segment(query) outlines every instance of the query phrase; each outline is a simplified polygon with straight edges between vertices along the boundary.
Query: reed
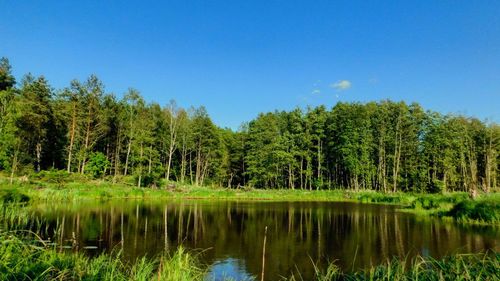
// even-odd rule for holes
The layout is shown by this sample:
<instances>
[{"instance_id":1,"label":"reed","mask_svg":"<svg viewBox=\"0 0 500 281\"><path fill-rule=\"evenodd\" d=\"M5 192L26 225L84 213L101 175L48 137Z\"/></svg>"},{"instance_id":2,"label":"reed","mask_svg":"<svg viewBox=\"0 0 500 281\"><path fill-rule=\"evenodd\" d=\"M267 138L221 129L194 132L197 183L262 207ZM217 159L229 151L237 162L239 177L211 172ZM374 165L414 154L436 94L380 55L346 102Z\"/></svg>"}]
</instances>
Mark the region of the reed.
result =
<instances>
[{"instance_id":1,"label":"reed","mask_svg":"<svg viewBox=\"0 0 500 281\"><path fill-rule=\"evenodd\" d=\"M132 263L126 263L122 261L120 252L113 252L109 254L102 254L96 257L90 258L79 253L58 252L55 247L47 247L35 242L38 238L32 233L6 232L1 231L0 237L0 280L142 280L177 281L202 280L206 274L206 267L201 266L195 255L181 247L171 255L166 254L160 257L149 259L145 257L139 259Z\"/></svg>"},{"instance_id":2,"label":"reed","mask_svg":"<svg viewBox=\"0 0 500 281\"><path fill-rule=\"evenodd\" d=\"M383 264L366 269L354 272L343 272L335 263L331 263L325 270L320 270L315 266L316 272L315 280L322 281L351 280L423 280L427 281L456 280L500 280L500 254L496 253L487 253L485 254L459 254L439 259L428 257L417 256L413 258L397 259L390 260ZM288 280L292 281L303 280L301 277L296 278L293 274ZM298 272L296 275L301 276Z\"/></svg>"}]
</instances>

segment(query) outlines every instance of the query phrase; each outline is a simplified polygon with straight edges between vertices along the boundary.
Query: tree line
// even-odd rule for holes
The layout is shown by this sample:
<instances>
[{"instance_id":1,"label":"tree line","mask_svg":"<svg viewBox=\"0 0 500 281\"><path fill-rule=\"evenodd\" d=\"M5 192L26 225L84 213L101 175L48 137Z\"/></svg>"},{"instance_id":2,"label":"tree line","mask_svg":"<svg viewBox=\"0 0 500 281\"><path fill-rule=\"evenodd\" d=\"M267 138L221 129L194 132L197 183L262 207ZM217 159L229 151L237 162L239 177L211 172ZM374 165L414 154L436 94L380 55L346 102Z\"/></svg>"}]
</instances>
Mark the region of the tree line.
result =
<instances>
[{"instance_id":1,"label":"tree line","mask_svg":"<svg viewBox=\"0 0 500 281\"><path fill-rule=\"evenodd\" d=\"M488 191L497 188L500 176L500 125L460 115L447 115L425 110L417 103L385 101L362 103L338 103L332 108L320 107L262 113L236 131L215 126L204 107L181 108L173 100L164 106L146 102L137 90L131 88L120 98L111 93L106 93L102 81L93 74L84 81L73 80L65 89L54 90L43 76L25 75L18 84L11 72L11 66L5 57L0 62L0 169L13 177L52 169L118 180L125 176L132 177L136 185L142 187L159 185L163 182L175 181L199 186L210 185L237 187L304 189L371 189L385 192L406 191L434 192L483 190Z\"/></svg>"}]
</instances>

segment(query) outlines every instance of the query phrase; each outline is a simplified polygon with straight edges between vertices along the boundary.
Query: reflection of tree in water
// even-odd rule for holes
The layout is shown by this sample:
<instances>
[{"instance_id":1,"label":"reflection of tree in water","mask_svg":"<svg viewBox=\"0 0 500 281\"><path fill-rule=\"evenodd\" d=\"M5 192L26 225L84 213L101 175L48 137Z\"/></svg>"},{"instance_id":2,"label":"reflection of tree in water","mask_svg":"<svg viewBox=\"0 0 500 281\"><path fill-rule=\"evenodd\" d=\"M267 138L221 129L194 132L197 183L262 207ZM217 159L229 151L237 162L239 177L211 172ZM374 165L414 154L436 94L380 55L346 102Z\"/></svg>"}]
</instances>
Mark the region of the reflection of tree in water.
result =
<instances>
[{"instance_id":1,"label":"reflection of tree in water","mask_svg":"<svg viewBox=\"0 0 500 281\"><path fill-rule=\"evenodd\" d=\"M304 278L313 274L312 261L323 267L327 261L335 260L345 271L380 263L395 255L403 257L410 253L418 253L438 257L456 252L475 252L487 249L498 249L498 231L490 228L466 228L436 220L417 218L411 215L395 212L393 207L347 203L252 203L230 202L205 203L201 202L142 203L132 201L119 204L110 203L93 206L49 207L45 206L39 208L49 220L44 228L45 234L52 237L56 231L59 235L59 243L67 244L74 237L78 246L97 246L99 250L108 250L118 247L123 250L124 258L131 259L144 255L150 256L174 249L181 244L190 248L206 250L202 256L206 264L229 257L243 261L249 273L258 276L260 272L264 226L268 226L266 265L266 277L274 279L281 275L287 276L298 268Z\"/></svg>"}]
</instances>

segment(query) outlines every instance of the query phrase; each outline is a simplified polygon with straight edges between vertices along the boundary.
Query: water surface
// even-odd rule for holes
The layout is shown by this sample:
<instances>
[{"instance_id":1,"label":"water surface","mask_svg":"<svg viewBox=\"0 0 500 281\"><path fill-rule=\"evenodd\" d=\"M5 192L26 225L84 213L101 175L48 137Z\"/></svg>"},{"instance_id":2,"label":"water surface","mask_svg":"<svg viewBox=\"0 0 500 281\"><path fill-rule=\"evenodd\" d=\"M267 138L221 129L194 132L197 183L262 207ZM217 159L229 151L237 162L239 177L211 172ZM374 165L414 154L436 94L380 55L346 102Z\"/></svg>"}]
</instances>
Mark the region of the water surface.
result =
<instances>
[{"instance_id":1,"label":"water surface","mask_svg":"<svg viewBox=\"0 0 500 281\"><path fill-rule=\"evenodd\" d=\"M437 258L456 253L470 253L491 250L500 251L500 230L493 227L463 226L450 222L400 212L393 206L351 203L317 202L245 202L223 201L210 202L200 201L112 201L104 203L88 203L52 205L47 204L34 206L37 213L49 222L42 229L42 235L56 239L58 244L74 251L83 251L91 255L114 249L122 250L124 259L133 260L144 255L153 256L174 250L180 245L200 251L201 261L211 266L208 280L219 280L226 276L238 280L248 280L259 276L262 269L262 257L264 229L267 225L266 261L265 274L267 280L278 280L280 276L301 275L304 280L310 280L314 274L313 262L321 269L330 261L334 261L345 271L357 270L381 263L395 256L402 257L418 254Z\"/></svg>"}]
</instances>

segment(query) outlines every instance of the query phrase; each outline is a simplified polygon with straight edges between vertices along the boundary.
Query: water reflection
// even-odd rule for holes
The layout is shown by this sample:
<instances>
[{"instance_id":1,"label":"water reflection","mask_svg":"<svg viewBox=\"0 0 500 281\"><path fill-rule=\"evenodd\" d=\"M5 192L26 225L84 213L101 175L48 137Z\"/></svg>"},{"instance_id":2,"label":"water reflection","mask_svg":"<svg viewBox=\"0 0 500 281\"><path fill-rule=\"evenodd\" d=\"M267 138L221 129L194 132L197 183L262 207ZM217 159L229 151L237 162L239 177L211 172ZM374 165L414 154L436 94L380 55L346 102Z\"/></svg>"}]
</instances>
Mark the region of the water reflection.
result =
<instances>
[{"instance_id":1,"label":"water reflection","mask_svg":"<svg viewBox=\"0 0 500 281\"><path fill-rule=\"evenodd\" d=\"M415 216L396 211L393 206L372 205L349 203L322 203L308 202L296 203L246 202L143 202L125 201L65 206L41 205L36 207L38 213L50 222L42 228L42 236L57 237L60 247L70 247L76 250L84 250L91 255L119 247L122 251L125 259L132 260L143 255L151 256L174 249L181 244L193 249L204 250L203 261L208 264L214 264L209 274L216 280L225 274L240 280L260 275L261 268L264 227L268 226L266 253L266 277L271 281L300 270L302 277L307 281L314 273L313 261L321 268L329 261L336 260L338 265L345 270L357 269L380 263L394 256L404 256L418 254L437 257L458 252L479 252L488 249L499 251L499 229L490 227L464 227L448 222ZM85 250L89 246L98 248Z\"/></svg>"},{"instance_id":2,"label":"water reflection","mask_svg":"<svg viewBox=\"0 0 500 281\"><path fill-rule=\"evenodd\" d=\"M235 281L244 281L257 280L256 276L249 275L246 269L242 260L238 260L233 258L228 258L223 260L217 261L212 265L208 274L207 275L207 280L214 281L234 280Z\"/></svg>"}]
</instances>

